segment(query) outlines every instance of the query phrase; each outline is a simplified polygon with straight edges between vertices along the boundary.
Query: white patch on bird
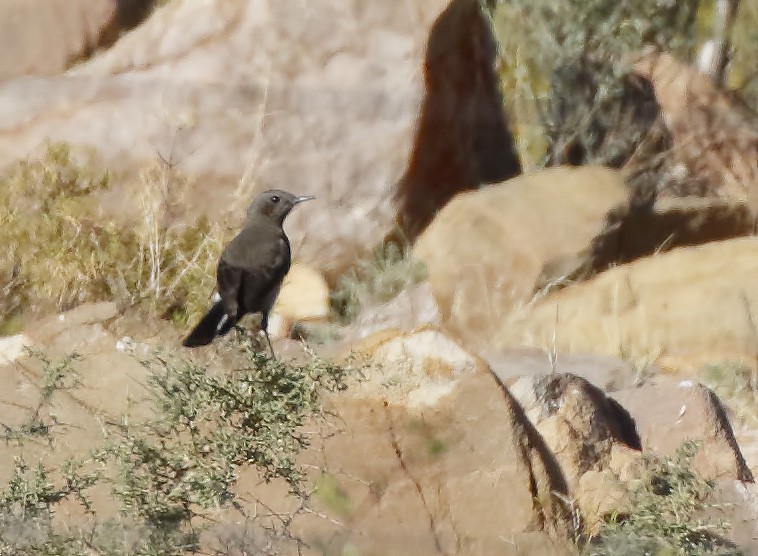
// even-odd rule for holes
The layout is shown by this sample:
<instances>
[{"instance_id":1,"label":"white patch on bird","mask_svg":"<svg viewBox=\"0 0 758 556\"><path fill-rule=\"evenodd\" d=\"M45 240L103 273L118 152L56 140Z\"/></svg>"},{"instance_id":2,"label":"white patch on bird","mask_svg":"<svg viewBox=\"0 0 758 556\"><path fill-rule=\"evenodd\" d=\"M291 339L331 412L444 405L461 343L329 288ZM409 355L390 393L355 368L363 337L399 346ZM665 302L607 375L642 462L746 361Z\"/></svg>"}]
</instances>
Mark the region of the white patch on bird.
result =
<instances>
[{"instance_id":1,"label":"white patch on bird","mask_svg":"<svg viewBox=\"0 0 758 556\"><path fill-rule=\"evenodd\" d=\"M224 314L220 320L217 326L217 331L220 331L226 323L228 319L228 315Z\"/></svg>"},{"instance_id":2,"label":"white patch on bird","mask_svg":"<svg viewBox=\"0 0 758 556\"><path fill-rule=\"evenodd\" d=\"M215 291L211 299L212 302L216 303L222 300L221 299L220 293L216 292Z\"/></svg>"}]
</instances>

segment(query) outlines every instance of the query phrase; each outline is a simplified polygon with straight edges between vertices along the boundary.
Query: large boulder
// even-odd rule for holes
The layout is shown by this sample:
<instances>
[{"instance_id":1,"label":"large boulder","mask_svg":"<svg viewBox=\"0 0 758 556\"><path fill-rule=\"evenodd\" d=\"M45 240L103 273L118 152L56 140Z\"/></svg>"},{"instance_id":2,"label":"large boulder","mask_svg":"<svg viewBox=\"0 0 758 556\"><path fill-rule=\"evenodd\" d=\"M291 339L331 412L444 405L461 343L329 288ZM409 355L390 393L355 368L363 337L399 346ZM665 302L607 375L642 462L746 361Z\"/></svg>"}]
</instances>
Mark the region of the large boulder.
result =
<instances>
[{"instance_id":1,"label":"large boulder","mask_svg":"<svg viewBox=\"0 0 758 556\"><path fill-rule=\"evenodd\" d=\"M626 409L634 420L644 450L663 455L672 456L685 442L694 440L701 443L693 463L698 472L709 478L729 478L752 483L754 478L741 452L722 403L712 391L701 385L688 380L678 382L673 380L662 380L655 384L648 384L638 388L613 393L612 397Z\"/></svg>"},{"instance_id":2,"label":"large boulder","mask_svg":"<svg viewBox=\"0 0 758 556\"><path fill-rule=\"evenodd\" d=\"M678 61L669 53L647 52L635 63L635 72L651 81L666 126L671 135L672 143L669 155L678 166L677 171L680 175L675 186L661 194L707 194L739 201L748 201L755 212L758 204L758 114L737 96L719 87L708 77L693 67Z\"/></svg>"},{"instance_id":3,"label":"large boulder","mask_svg":"<svg viewBox=\"0 0 758 556\"><path fill-rule=\"evenodd\" d=\"M758 284L753 278L758 270L758 239L740 238L698 246L681 248L607 270L588 282L577 284L542 298L524 310L501 320L499 329L493 336L493 349L528 345L578 353L599 352L634 360L640 363L673 354L713 354L712 361L755 353L755 309L758 305Z\"/></svg>"},{"instance_id":4,"label":"large boulder","mask_svg":"<svg viewBox=\"0 0 758 556\"><path fill-rule=\"evenodd\" d=\"M563 255L573 254L586 247L603 228L607 214L614 208L626 204L627 196L622 175L614 171L598 167L557 168L518 177L496 186L458 195L440 212L415 245L414 254L426 264L432 289L439 304L443 320L457 332L485 341L509 313L525 304L532 295L535 282L547 262Z\"/></svg>"},{"instance_id":5,"label":"large boulder","mask_svg":"<svg viewBox=\"0 0 758 556\"><path fill-rule=\"evenodd\" d=\"M313 546L323 546L329 553L353 550L408 554L535 553L560 556L571 554L569 538L570 517L564 502L568 493L561 471L542 439L506 388L490 373L485 363L437 330L426 328L405 334L387 332L364 340L355 350L354 359L362 363L362 375L347 391L330 396L326 407L333 421L314 423L311 447L301 453L301 461L314 471L316 490L308 504L316 512L295 512L285 484L263 485L259 474L247 469L237 484L250 512L258 502L294 515L291 531ZM9 479L15 454L54 467L69 457L80 456L105 441L102 423L119 423L127 411L135 424L150 413L143 385L147 383L147 370L138 362L151 344L165 345L165 330L155 338L152 323L138 314L120 313L112 303L86 304L74 310L39 321L28 332L28 339L54 360L74 350L84 357L75 363L80 387L56 391L39 418L54 425L51 437L54 449L42 441L10 446L0 464L0 481ZM24 357L11 365L0 366L0 383L9 397L0 408L3 423L12 428L24 426L38 401L44 378L42 363ZM116 508L107 487L92 494L97 513L108 518ZM209 372L220 372L226 357L221 351L208 354L193 352L193 357L208 361ZM67 506L58 513L68 523L79 523ZM132 328L145 334L134 341L121 335ZM222 522L234 528L238 516Z\"/></svg>"},{"instance_id":6,"label":"large boulder","mask_svg":"<svg viewBox=\"0 0 758 556\"><path fill-rule=\"evenodd\" d=\"M569 486L573 491L577 491L581 477L589 471L603 471L610 468L617 476L624 474L630 461L634 460L633 450L639 452L642 447L634 421L626 410L615 400L607 396L602 390L579 377L569 374L551 374L534 377L524 377L511 386L510 390L537 429L560 464Z\"/></svg>"},{"instance_id":7,"label":"large boulder","mask_svg":"<svg viewBox=\"0 0 758 556\"><path fill-rule=\"evenodd\" d=\"M104 213L125 219L141 217L132 188L139 170L160 156L197 180L187 198L191 207L224 223L241 215L253 192L275 186L318 196L318 204L292 215L287 225L300 259L333 276L395 229L399 205L401 222L408 231L422 229L433 213L456 192L513 176L520 169L505 122L494 66L496 52L489 25L476 0L440 0L403 5L347 0L261 2L257 0L167 2L139 27L121 37L110 49L59 77L10 81L0 91L0 129L11 130L0 137L0 165L35 153L45 138L90 146L113 173L115 186L99 203Z\"/></svg>"},{"instance_id":8,"label":"large boulder","mask_svg":"<svg viewBox=\"0 0 758 556\"><path fill-rule=\"evenodd\" d=\"M346 524L340 535L330 539L329 548L339 553L350 544L362 552L384 552L396 554L470 554L569 553L565 542L570 520L561 497L566 497L566 484L554 458L511 394L488 370L483 362L434 329L424 329L408 334L386 334L365 340L355 351L368 357L363 380L334 400L331 408L339 417L341 431L325 439L319 461L331 469L351 511L340 517ZM532 547L535 552L520 552L518 547Z\"/></svg>"},{"instance_id":9,"label":"large boulder","mask_svg":"<svg viewBox=\"0 0 758 556\"><path fill-rule=\"evenodd\" d=\"M0 82L16 77L54 75L68 68L72 63L93 51L101 41L101 37L117 22L118 10L116 0L5 0L0 5Z\"/></svg>"},{"instance_id":10,"label":"large boulder","mask_svg":"<svg viewBox=\"0 0 758 556\"><path fill-rule=\"evenodd\" d=\"M608 215L606 225L598 235L593 238L590 245L576 254L559 257L547 262L535 284L535 291L555 289L578 281L585 280L613 266L683 246L700 244L743 236L752 235L755 229L755 216L745 203L711 198L686 197L682 198L663 198L654 204L639 205L634 203L619 207Z\"/></svg>"}]
</instances>

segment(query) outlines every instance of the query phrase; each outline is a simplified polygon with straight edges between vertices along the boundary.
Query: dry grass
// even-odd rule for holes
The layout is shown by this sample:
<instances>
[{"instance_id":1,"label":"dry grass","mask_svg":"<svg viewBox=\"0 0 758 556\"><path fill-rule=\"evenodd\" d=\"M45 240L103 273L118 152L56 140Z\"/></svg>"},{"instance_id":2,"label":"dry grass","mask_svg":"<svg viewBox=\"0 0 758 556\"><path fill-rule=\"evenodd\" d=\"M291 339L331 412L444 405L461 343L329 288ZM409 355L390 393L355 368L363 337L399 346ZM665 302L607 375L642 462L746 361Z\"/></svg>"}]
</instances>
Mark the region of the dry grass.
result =
<instances>
[{"instance_id":1,"label":"dry grass","mask_svg":"<svg viewBox=\"0 0 758 556\"><path fill-rule=\"evenodd\" d=\"M95 219L93 207L99 193L110 186L109 173L94 170L75 156L70 146L64 143L50 143L40 160L18 162L0 182L0 243L6 247L0 254L0 276L4 285L0 303L0 332L15 332L27 315L66 310L86 301L113 300L123 305L149 303L152 310L180 321L196 317L205 307L206 296L186 295L191 291L210 292L213 287L214 267L223 242L225 232L202 218L191 225L173 225L169 216L181 206L188 181L172 166L160 160L141 172L139 200L143 219L135 228L118 227L115 223Z\"/></svg>"}]
</instances>

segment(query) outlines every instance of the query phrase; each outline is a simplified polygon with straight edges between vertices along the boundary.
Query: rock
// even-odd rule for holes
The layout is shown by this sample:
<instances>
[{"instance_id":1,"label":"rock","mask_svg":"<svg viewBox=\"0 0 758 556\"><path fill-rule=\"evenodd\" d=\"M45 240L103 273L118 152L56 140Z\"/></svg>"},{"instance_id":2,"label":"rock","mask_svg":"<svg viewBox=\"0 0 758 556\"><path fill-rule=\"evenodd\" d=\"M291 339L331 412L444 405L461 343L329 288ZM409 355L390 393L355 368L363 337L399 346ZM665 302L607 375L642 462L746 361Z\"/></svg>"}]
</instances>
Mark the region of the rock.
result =
<instances>
[{"instance_id":1,"label":"rock","mask_svg":"<svg viewBox=\"0 0 758 556\"><path fill-rule=\"evenodd\" d=\"M534 377L553 373L577 375L605 391L611 391L635 386L640 381L640 371L631 363L609 355L586 353L553 353L549 351L532 348L514 348L502 351L481 349L476 353L485 360L495 374L509 387L519 377Z\"/></svg>"},{"instance_id":2,"label":"rock","mask_svg":"<svg viewBox=\"0 0 758 556\"><path fill-rule=\"evenodd\" d=\"M287 227L299 259L333 278L395 229L398 211L409 229L421 228L431 213L456 192L510 176L508 165L517 165L505 123L493 66L495 53L491 32L475 0L437 0L405 6L356 0L324 0L304 6L300 0L274 2L185 0L166 4L135 30L125 34L107 51L56 78L8 81L0 90L0 129L12 130L0 137L0 165L36 154L45 138L93 147L99 160L113 172L115 186L98 202L104 214L130 223L141 217L134 190L140 170L161 155L183 173L197 178L187 196L188 204L215 221L227 223L241 217L252 193L275 185L318 197L318 203L288 218ZM437 168L425 164L447 159L456 172L438 181ZM401 181L402 200L421 194L433 203L393 202L393 194ZM482 48L480 56L472 57L470 48Z\"/></svg>"},{"instance_id":3,"label":"rock","mask_svg":"<svg viewBox=\"0 0 758 556\"><path fill-rule=\"evenodd\" d=\"M398 554L430 554L440 548L449 554L495 553L571 555L567 531L569 519L557 494L565 497L566 486L555 461L517 403L478 358L436 330L424 329L412 333L365 340L363 351L373 364L364 370L366 377L344 392L329 396L327 409L336 416L334 430L326 423L306 424L316 429L310 448L301 454L301 461L334 479L318 483L323 489L308 501L333 520L295 511L292 531L314 546L356 547L363 551ZM66 424L56 430L54 451L43 441L7 447L8 456L23 452L28 461L40 461L52 468L105 442L102 422L121 423L121 413L127 411L134 427L145 415L147 371L129 351L129 345L141 356L144 344L115 334L113 328L148 327L138 313L127 312L110 322L105 306L89 306L63 320L64 327L51 337L50 357L56 361L61 349L77 349L84 357L75 364L82 387L56 392L43 418ZM17 366L0 367L0 388L7 394L0 405L3 423L13 427L23 423L38 400L42 376L40 364L25 359ZM287 497L287 485L272 485L272 498L268 497L259 475L244 470L238 488L251 499L291 512L295 501ZM93 340L63 345L61 338L76 336L72 331L100 325L103 333ZM96 494L95 510L107 520L114 508L109 490ZM224 357L208 356L208 372L223 372ZM328 502L329 483L343 502L338 513ZM11 474L12 457L0 460L0 482ZM63 509L57 515L78 524Z\"/></svg>"},{"instance_id":4,"label":"rock","mask_svg":"<svg viewBox=\"0 0 758 556\"><path fill-rule=\"evenodd\" d=\"M755 554L758 550L758 531L755 526L758 521L758 485L731 479L723 479L716 482L715 502L721 505L721 511L715 512L714 519L725 522L729 524L728 538L732 541L746 554Z\"/></svg>"},{"instance_id":5,"label":"rock","mask_svg":"<svg viewBox=\"0 0 758 556\"><path fill-rule=\"evenodd\" d=\"M698 353L719 354L755 354L755 326L758 303L758 283L753 278L758 271L758 238L740 238L698 246L680 248L667 253L641 259L606 271L585 283L577 284L538 300L522 311L501 318L499 331L493 335L492 349L527 346L555 349L559 352L604 353L635 361L641 365L655 361L660 356L684 354L691 358Z\"/></svg>"},{"instance_id":6,"label":"rock","mask_svg":"<svg viewBox=\"0 0 758 556\"><path fill-rule=\"evenodd\" d=\"M590 246L574 256L561 257L547 262L535 285L535 290L550 289L587 279L613 266L683 246L696 245L753 234L755 227L755 217L746 204L721 199L692 198L662 198L653 206L637 206L633 204L610 213L605 227L591 242Z\"/></svg>"},{"instance_id":7,"label":"rock","mask_svg":"<svg viewBox=\"0 0 758 556\"><path fill-rule=\"evenodd\" d=\"M6 365L12 363L21 357L24 353L26 347L32 347L32 340L24 334L17 334L12 336L0 337L0 365Z\"/></svg>"},{"instance_id":8,"label":"rock","mask_svg":"<svg viewBox=\"0 0 758 556\"><path fill-rule=\"evenodd\" d=\"M37 406L40 406L38 418L52 427L49 438L42 437L7 448L5 457L0 459L0 484L5 484L13 468L13 455L23 455L28 462L42 462L46 467L53 468L68 459L77 458L106 442L103 422L118 423L127 411L132 419L138 419L147 415L145 389L147 370L127 351L117 349L118 339L105 329L102 323L93 319L98 312L100 318L106 314L107 304L89 304L64 315L71 315L70 323L60 321L57 316L47 323L45 335L37 336L38 328L28 331L29 338L43 338L32 343L55 365L64 357L76 352L82 356L72 364L78 387L57 389L47 402L40 405L42 387L45 382L43 363L37 357L23 357L11 365L0 365L0 390L5 393L0 401L0 412L3 424L14 429L27 425ZM106 491L98 501L98 510L112 507L112 497Z\"/></svg>"},{"instance_id":9,"label":"rock","mask_svg":"<svg viewBox=\"0 0 758 556\"><path fill-rule=\"evenodd\" d=\"M643 54L635 65L635 72L651 81L667 127L671 134L673 142L670 153L686 178L678 180L685 187L664 194L704 194L727 198L733 201L749 201L754 214L758 205L758 122L758 114L735 95L718 87L713 81L693 67L680 62L668 53L651 52ZM692 191L689 182L698 184L696 190Z\"/></svg>"},{"instance_id":10,"label":"rock","mask_svg":"<svg viewBox=\"0 0 758 556\"><path fill-rule=\"evenodd\" d=\"M496 186L458 195L437 216L416 243L413 254L426 264L431 285L445 323L473 344L486 344L492 333L513 310L524 305L531 297L534 284L545 262L561 255L572 254L583 248L602 230L607 213L613 208L626 202L626 193L621 175L612 170L596 167L556 168L516 178Z\"/></svg>"},{"instance_id":11,"label":"rock","mask_svg":"<svg viewBox=\"0 0 758 556\"><path fill-rule=\"evenodd\" d=\"M634 389L615 392L611 395L626 409L634 420L642 443L643 450L671 457L683 443L692 439L703 443L694 460L695 469L706 477L712 478L725 477L753 483L753 476L745 461L735 438L724 408L716 395L704 386L688 381L661 380L656 384L650 384Z\"/></svg>"},{"instance_id":12,"label":"rock","mask_svg":"<svg viewBox=\"0 0 758 556\"><path fill-rule=\"evenodd\" d=\"M589 470L581 476L576 493L576 504L581 515L585 529L591 537L596 535L605 518L619 515L623 515L631 509L631 502L627 486L613 472L606 470L601 471Z\"/></svg>"},{"instance_id":13,"label":"rock","mask_svg":"<svg viewBox=\"0 0 758 556\"><path fill-rule=\"evenodd\" d=\"M280 340L300 335L307 336L314 326L327 325L326 321L330 313L330 294L328 285L322 273L306 265L294 263L285 278L280 292L270 316L268 330L270 338Z\"/></svg>"},{"instance_id":14,"label":"rock","mask_svg":"<svg viewBox=\"0 0 758 556\"><path fill-rule=\"evenodd\" d=\"M570 374L552 374L532 377L524 377L516 381L509 389L524 409L527 416L542 436L559 463L570 488L576 491L583 475L590 470L602 471L610 468L612 450L615 446L637 451L641 449L640 440L634 422L627 411L612 398L607 397L600 389L581 378ZM616 474L620 474L620 469L612 469Z\"/></svg>"},{"instance_id":15,"label":"rock","mask_svg":"<svg viewBox=\"0 0 758 556\"><path fill-rule=\"evenodd\" d=\"M104 325L119 315L119 311L115 303L111 302L84 303L69 311L57 315L42 319L28 327L27 334L37 345L67 353L75 351L85 344L91 342L95 342L106 333Z\"/></svg>"},{"instance_id":16,"label":"rock","mask_svg":"<svg viewBox=\"0 0 758 556\"><path fill-rule=\"evenodd\" d=\"M413 408L426 405L432 405L452 392L461 376L475 372L484 373L489 371L485 362L466 350L459 344L434 328L423 328L404 335L398 330L389 329L368 337L351 350L351 355L381 368L366 373L365 379L354 387L362 391L374 391L380 388L380 384L392 384L397 386L384 392L383 396L391 401L404 403Z\"/></svg>"},{"instance_id":17,"label":"rock","mask_svg":"<svg viewBox=\"0 0 758 556\"><path fill-rule=\"evenodd\" d=\"M338 480L353 511L341 518L348 524L331 547L337 553L349 544L362 551L410 554L447 553L473 554L478 553L516 554L521 541L539 540L545 554L564 553L569 521L561 497L566 495L566 486L557 464L515 400L477 358L435 330L423 330L414 333L378 339L363 349L370 357L365 379L331 402L330 409L338 415L343 430L325 439L322 460L331 470L339 470Z\"/></svg>"},{"instance_id":18,"label":"rock","mask_svg":"<svg viewBox=\"0 0 758 556\"><path fill-rule=\"evenodd\" d=\"M328 317L330 310L329 288L323 275L316 270L305 265L294 263L286 276L272 312L270 321L272 337L282 337L287 335L292 326L296 322L320 320Z\"/></svg>"},{"instance_id":19,"label":"rock","mask_svg":"<svg viewBox=\"0 0 758 556\"><path fill-rule=\"evenodd\" d=\"M98 46L101 36L116 23L118 13L115 0L7 0L0 4L0 82L16 77L54 75L68 68L74 62L90 53Z\"/></svg>"},{"instance_id":20,"label":"rock","mask_svg":"<svg viewBox=\"0 0 758 556\"><path fill-rule=\"evenodd\" d=\"M439 309L428 281L404 289L394 298L377 306L364 307L350 327L347 333L351 341L360 340L384 329L391 328L407 332L425 325L437 326L441 324Z\"/></svg>"}]
</instances>

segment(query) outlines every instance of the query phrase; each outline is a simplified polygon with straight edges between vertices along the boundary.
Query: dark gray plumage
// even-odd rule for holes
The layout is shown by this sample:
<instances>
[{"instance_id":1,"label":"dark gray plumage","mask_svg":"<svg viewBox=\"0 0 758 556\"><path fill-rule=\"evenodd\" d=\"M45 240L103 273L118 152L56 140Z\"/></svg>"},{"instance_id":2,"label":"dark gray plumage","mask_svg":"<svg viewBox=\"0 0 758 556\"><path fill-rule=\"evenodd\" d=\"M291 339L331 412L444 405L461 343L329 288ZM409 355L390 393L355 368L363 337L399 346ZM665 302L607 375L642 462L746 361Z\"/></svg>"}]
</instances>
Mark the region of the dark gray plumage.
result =
<instances>
[{"instance_id":1,"label":"dark gray plumage","mask_svg":"<svg viewBox=\"0 0 758 556\"><path fill-rule=\"evenodd\" d=\"M186 347L195 347L209 344L215 337L228 333L245 314L252 313L261 313L261 325L273 357L273 350L267 330L269 313L276 299L282 282L291 265L291 254L289 241L283 229L283 221L295 205L314 198L310 196L297 196L282 190L269 190L257 196L250 205L242 229L222 252L217 269L218 300L182 343Z\"/></svg>"}]
</instances>

